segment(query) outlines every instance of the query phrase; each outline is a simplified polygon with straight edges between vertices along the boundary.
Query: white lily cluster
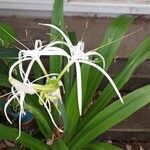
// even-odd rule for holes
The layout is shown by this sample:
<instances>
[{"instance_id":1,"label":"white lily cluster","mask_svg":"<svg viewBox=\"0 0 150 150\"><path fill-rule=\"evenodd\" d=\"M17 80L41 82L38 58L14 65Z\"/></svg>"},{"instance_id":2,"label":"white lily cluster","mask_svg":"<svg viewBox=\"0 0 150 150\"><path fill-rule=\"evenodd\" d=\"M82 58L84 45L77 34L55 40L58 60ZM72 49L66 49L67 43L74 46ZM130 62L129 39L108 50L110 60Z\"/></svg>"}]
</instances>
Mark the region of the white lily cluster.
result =
<instances>
[{"instance_id":1,"label":"white lily cluster","mask_svg":"<svg viewBox=\"0 0 150 150\"><path fill-rule=\"evenodd\" d=\"M74 46L71 42L69 38L66 36L64 32L55 26L51 24L39 24L42 25L48 26L55 29L62 35L65 40L65 45L69 48L70 52L70 61L68 63L67 67L69 67L73 64L75 64L76 68L77 85L77 89L78 105L80 116L82 113L82 81L81 72L81 68L80 64L86 64L91 66L95 68L101 72L109 81L112 85L118 96L122 103L123 103L123 100L115 84L111 78L104 69L105 67L105 62L104 57L97 52L92 51L85 53L84 50L84 42L80 41L79 41L77 45ZM102 60L103 64L103 68L102 68L93 62L93 60L90 60L90 56L96 56Z\"/></svg>"},{"instance_id":2,"label":"white lily cluster","mask_svg":"<svg viewBox=\"0 0 150 150\"><path fill-rule=\"evenodd\" d=\"M105 70L105 61L102 55L94 51L86 52L85 54L84 49L84 43L80 40L77 45L73 45L72 43L65 33L61 30L55 26L51 24L39 24L42 25L47 26L52 28L56 30L61 34L64 39L64 41L54 41L46 45L42 45L42 43L40 40L36 40L34 49L32 50L26 49L28 50L21 50L18 55L18 61L15 62L11 67L9 73L9 80L12 85L11 92L12 95L7 102L5 106L4 110L7 120L11 123L12 123L9 118L7 114L7 108L10 103L15 99L17 100L20 106L19 125L19 134L18 138L20 137L21 131L21 117L25 114L24 107L26 93L31 95L36 94L39 98L39 102L44 106L48 113L54 126L61 132L63 132L57 125L55 122L51 113L51 104L52 102L60 114L61 116L61 113L58 107L58 103L62 103L62 99L60 90L60 86L63 86L63 83L61 81L62 76L68 71L70 67L74 64L76 68L77 86L77 94L78 106L80 115L82 115L82 85L81 68L81 64L86 64L91 66L95 68L101 72L109 81L112 85L117 94L123 104L123 100L115 84L111 78L107 73ZM43 64L41 60L41 56L57 56L55 55L66 57L68 61L68 63L65 67L60 73L61 74L52 73L48 73ZM35 80L31 82L29 78L30 73L33 65L36 61L37 62L43 72L44 76L42 76ZM17 80L13 77L13 73L16 68L17 66L19 69L19 73L22 79L22 81ZM103 67L101 67L94 62L97 62L91 58L94 56L98 58L98 59L102 61ZM46 82L45 85L35 84L36 81L43 79L44 78L46 78ZM66 45L69 50L68 54L64 49L60 48L56 45L61 44ZM26 71L23 69L23 65L27 60L29 63L27 68Z\"/></svg>"}]
</instances>

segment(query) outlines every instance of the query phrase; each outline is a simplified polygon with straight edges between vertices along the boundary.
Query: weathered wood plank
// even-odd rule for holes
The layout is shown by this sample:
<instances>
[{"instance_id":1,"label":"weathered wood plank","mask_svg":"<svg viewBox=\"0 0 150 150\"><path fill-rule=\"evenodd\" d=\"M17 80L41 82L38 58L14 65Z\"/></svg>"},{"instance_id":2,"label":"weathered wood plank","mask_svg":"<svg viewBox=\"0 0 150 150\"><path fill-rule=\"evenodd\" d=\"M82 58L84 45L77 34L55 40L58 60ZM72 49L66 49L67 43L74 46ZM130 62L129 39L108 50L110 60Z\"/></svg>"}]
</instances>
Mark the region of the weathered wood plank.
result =
<instances>
[{"instance_id":1,"label":"weathered wood plank","mask_svg":"<svg viewBox=\"0 0 150 150\"><path fill-rule=\"evenodd\" d=\"M66 31L74 31L78 34L77 35L79 41L82 37L84 32L85 31L85 34L83 41L84 40L86 45L85 50L87 51L99 46L99 44L98 44L102 39L108 26L112 20L111 18L106 18L86 17L67 17L65 18L66 26ZM0 22L5 22L13 26L16 31L17 38L21 41L28 45L29 44L31 39L27 38L25 35L25 30L27 30L31 36L32 40L38 39L47 40L47 38L46 33L50 30L46 27L40 26L37 24L41 22L44 23L50 23L50 19L42 19L36 18L38 19L26 18L21 18L13 16L11 17L0 17ZM144 29L143 30L130 37L127 38L122 42L118 56L122 58L126 58L130 54L132 50L138 46L140 42L144 40L145 37L150 35L150 19L147 19L140 17L140 19L137 18L133 24L131 26L128 32L129 33L130 33L137 30L142 27ZM88 22L88 29L85 30L86 22Z\"/></svg>"},{"instance_id":2,"label":"weathered wood plank","mask_svg":"<svg viewBox=\"0 0 150 150\"><path fill-rule=\"evenodd\" d=\"M135 113L135 114L131 116L127 119L115 126L106 133L101 136L100 138L104 139L121 140L129 140L127 141L133 140L150 141L150 121L149 117L150 111L150 105L148 105L143 108Z\"/></svg>"}]
</instances>

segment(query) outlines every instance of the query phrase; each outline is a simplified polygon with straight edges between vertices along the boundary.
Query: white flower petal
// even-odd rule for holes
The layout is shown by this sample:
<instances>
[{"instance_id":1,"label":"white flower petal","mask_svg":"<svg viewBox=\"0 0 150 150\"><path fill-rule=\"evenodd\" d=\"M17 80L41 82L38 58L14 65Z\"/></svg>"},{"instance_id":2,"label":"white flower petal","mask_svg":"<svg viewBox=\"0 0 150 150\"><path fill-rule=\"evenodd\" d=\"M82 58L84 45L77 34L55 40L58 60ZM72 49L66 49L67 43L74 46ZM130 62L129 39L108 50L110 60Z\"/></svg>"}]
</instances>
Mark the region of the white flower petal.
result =
<instances>
[{"instance_id":1,"label":"white flower petal","mask_svg":"<svg viewBox=\"0 0 150 150\"><path fill-rule=\"evenodd\" d=\"M49 48L54 46L60 44L64 45L68 47L67 43L63 41L55 41L53 42L52 42L46 45L45 48Z\"/></svg>"},{"instance_id":2,"label":"white flower petal","mask_svg":"<svg viewBox=\"0 0 150 150\"><path fill-rule=\"evenodd\" d=\"M16 139L16 140L20 138L21 134L21 120L22 116L24 113L24 105L23 107L24 104L25 96L23 92L20 93L20 97L19 101L20 107L19 120L19 134L17 138Z\"/></svg>"},{"instance_id":3,"label":"white flower petal","mask_svg":"<svg viewBox=\"0 0 150 150\"><path fill-rule=\"evenodd\" d=\"M12 123L9 118L7 114L7 108L8 106L11 102L19 93L15 94L17 95L13 95L10 99L9 98L4 107L4 113L6 117L6 118L11 125Z\"/></svg>"},{"instance_id":4,"label":"white flower petal","mask_svg":"<svg viewBox=\"0 0 150 150\"><path fill-rule=\"evenodd\" d=\"M43 100L37 92L36 95L37 95L44 106L49 115L51 120L53 124L59 131L60 132L64 132L60 129L59 128L55 122L51 113L48 107L47 106L47 105Z\"/></svg>"},{"instance_id":5,"label":"white flower petal","mask_svg":"<svg viewBox=\"0 0 150 150\"><path fill-rule=\"evenodd\" d=\"M91 56L95 56L93 55L100 57L103 63L103 68L104 70L106 65L105 64L105 60L103 56L97 52L92 52L90 51L88 52L84 55Z\"/></svg>"},{"instance_id":6,"label":"white flower petal","mask_svg":"<svg viewBox=\"0 0 150 150\"><path fill-rule=\"evenodd\" d=\"M27 94L27 93L32 95L36 93L34 91L32 85L32 84L23 83L13 78L9 78L9 82L14 86L17 91L21 91Z\"/></svg>"},{"instance_id":7,"label":"white flower petal","mask_svg":"<svg viewBox=\"0 0 150 150\"><path fill-rule=\"evenodd\" d=\"M70 40L66 35L64 32L54 25L50 24L47 24L39 23L39 25L48 26L55 29L56 30L62 35L67 43L70 50L71 50L73 46ZM72 53L72 52L71 51L71 53Z\"/></svg>"},{"instance_id":8,"label":"white flower petal","mask_svg":"<svg viewBox=\"0 0 150 150\"><path fill-rule=\"evenodd\" d=\"M79 114L82 115L82 87L81 74L81 70L79 62L75 62L76 67L77 81L77 92L78 100Z\"/></svg>"},{"instance_id":9,"label":"white flower petal","mask_svg":"<svg viewBox=\"0 0 150 150\"><path fill-rule=\"evenodd\" d=\"M27 83L29 75L31 71L31 69L35 61L35 59L32 59L29 64L26 71L24 78L23 83Z\"/></svg>"},{"instance_id":10,"label":"white flower petal","mask_svg":"<svg viewBox=\"0 0 150 150\"><path fill-rule=\"evenodd\" d=\"M32 58L26 58L19 60L14 63L10 68L9 73L9 78L11 78L14 70L16 66L25 61L32 60Z\"/></svg>"},{"instance_id":11,"label":"white flower petal","mask_svg":"<svg viewBox=\"0 0 150 150\"><path fill-rule=\"evenodd\" d=\"M36 40L35 43L35 49L39 48L37 47L42 47L42 41L40 40Z\"/></svg>"},{"instance_id":12,"label":"white flower petal","mask_svg":"<svg viewBox=\"0 0 150 150\"><path fill-rule=\"evenodd\" d=\"M121 102L124 103L121 95L115 84L111 78L107 73L108 72L104 72L106 71L102 69L102 68L95 64L91 62L85 61L80 60L79 62L87 64L91 66L92 66L97 69L104 74L104 75L109 81L113 87L117 94Z\"/></svg>"},{"instance_id":13,"label":"white flower petal","mask_svg":"<svg viewBox=\"0 0 150 150\"><path fill-rule=\"evenodd\" d=\"M0 98L2 98L6 96L8 96L12 94L12 92L8 92L10 93L7 93L3 95L0 96Z\"/></svg>"},{"instance_id":14,"label":"white flower petal","mask_svg":"<svg viewBox=\"0 0 150 150\"><path fill-rule=\"evenodd\" d=\"M31 83L33 83L47 77L54 76L58 76L60 74L56 73L50 73L52 74L48 74L40 77L32 81Z\"/></svg>"}]
</instances>

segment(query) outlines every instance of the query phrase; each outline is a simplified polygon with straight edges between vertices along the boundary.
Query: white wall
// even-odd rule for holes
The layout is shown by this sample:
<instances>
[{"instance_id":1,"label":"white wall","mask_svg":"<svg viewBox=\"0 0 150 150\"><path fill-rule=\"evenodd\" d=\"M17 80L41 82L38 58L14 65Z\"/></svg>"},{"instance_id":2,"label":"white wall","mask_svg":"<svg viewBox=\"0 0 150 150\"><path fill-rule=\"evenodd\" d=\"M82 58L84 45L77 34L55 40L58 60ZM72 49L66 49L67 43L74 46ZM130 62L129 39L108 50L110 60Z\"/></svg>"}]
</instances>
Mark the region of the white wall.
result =
<instances>
[{"instance_id":1,"label":"white wall","mask_svg":"<svg viewBox=\"0 0 150 150\"><path fill-rule=\"evenodd\" d=\"M68 2L65 2L65 11L66 15L83 16L92 16L96 15L101 16L106 15L110 16L122 14L150 14L150 0L101 0L68 0ZM52 9L52 0L0 0L0 15L13 15L37 17L38 15L39 17L46 16L44 17L49 16L50 12Z\"/></svg>"}]
</instances>

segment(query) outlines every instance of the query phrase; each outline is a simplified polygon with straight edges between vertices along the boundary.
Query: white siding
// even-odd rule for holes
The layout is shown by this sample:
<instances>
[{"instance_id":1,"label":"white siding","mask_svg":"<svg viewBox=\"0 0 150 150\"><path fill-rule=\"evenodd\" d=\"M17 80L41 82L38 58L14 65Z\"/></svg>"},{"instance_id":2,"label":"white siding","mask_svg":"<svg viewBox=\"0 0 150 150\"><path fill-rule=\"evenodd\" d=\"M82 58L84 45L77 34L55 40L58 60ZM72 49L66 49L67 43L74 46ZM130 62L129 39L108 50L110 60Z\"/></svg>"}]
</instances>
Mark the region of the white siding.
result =
<instances>
[{"instance_id":1,"label":"white siding","mask_svg":"<svg viewBox=\"0 0 150 150\"><path fill-rule=\"evenodd\" d=\"M78 16L87 15L99 15L104 15L109 16L123 14L150 14L150 0L65 0L65 11L66 15L74 15ZM53 0L0 0L0 15L9 14L7 15L11 14L23 16L49 16L50 12L52 9L52 4Z\"/></svg>"}]
</instances>

